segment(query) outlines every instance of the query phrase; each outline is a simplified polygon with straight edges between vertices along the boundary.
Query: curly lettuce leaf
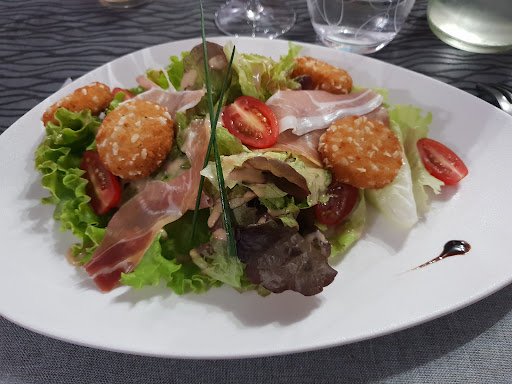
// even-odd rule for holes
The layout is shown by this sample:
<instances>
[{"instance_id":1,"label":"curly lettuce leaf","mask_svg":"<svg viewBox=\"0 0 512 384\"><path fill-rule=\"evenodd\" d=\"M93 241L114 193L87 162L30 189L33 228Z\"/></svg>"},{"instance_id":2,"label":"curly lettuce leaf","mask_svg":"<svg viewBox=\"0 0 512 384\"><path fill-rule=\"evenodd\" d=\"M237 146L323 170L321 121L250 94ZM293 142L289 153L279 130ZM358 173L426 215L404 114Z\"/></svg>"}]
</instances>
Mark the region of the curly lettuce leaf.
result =
<instances>
[{"instance_id":1,"label":"curly lettuce leaf","mask_svg":"<svg viewBox=\"0 0 512 384\"><path fill-rule=\"evenodd\" d=\"M53 215L54 219L61 222L60 231L71 230L76 237L82 240L83 244L73 247L73 256L80 255L80 259L84 262L88 259L103 237L105 227L110 217L106 215L96 215L89 206L90 197L86 195L85 190L87 180L81 177L84 171L80 170L79 166L83 152L94 144L95 136L100 123L98 118L92 116L89 110L75 113L62 108L57 110L55 114L58 124L48 123L46 128L47 136L35 152L35 168L43 174L41 184L50 192L50 196L42 199L42 204L52 204L56 206Z\"/></svg>"},{"instance_id":2,"label":"curly lettuce leaf","mask_svg":"<svg viewBox=\"0 0 512 384\"><path fill-rule=\"evenodd\" d=\"M227 242L215 240L210 243L204 245L195 250L192 250L190 253L192 260L202 271L206 275L212 278L235 288L242 289L242 278L244 275L244 266L238 258L230 256L227 249Z\"/></svg>"},{"instance_id":3,"label":"curly lettuce leaf","mask_svg":"<svg viewBox=\"0 0 512 384\"><path fill-rule=\"evenodd\" d=\"M75 113L63 108L59 108L55 113L55 117L59 124L49 122L46 127L46 138L39 148L43 146L54 149L59 148L68 148L74 156L66 158L66 160L73 160L77 168L82 155L86 147L94 141L100 122L98 118L91 115L90 110L86 109L79 113Z\"/></svg>"},{"instance_id":4,"label":"curly lettuce leaf","mask_svg":"<svg viewBox=\"0 0 512 384\"><path fill-rule=\"evenodd\" d=\"M144 256L134 271L128 274L123 274L121 280L123 284L131 286L137 289L150 285L157 286L162 281L177 294L194 293L202 293L213 287L223 284L216 279L203 273L201 269L192 262L189 257L190 250L210 240L210 232L207 224L208 210L200 210L198 224L196 228L196 236L191 242L192 212L188 212L178 220L165 226L162 232L147 250Z\"/></svg>"},{"instance_id":5,"label":"curly lettuce leaf","mask_svg":"<svg viewBox=\"0 0 512 384\"><path fill-rule=\"evenodd\" d=\"M137 266L134 272L127 274L122 273L121 282L124 284L139 289L147 285L159 285L161 279L167 280L171 280L174 273L180 269L180 267L175 260L167 260L162 255L162 249L159 239L160 241L161 233L146 251L143 257Z\"/></svg>"},{"instance_id":6,"label":"curly lettuce leaf","mask_svg":"<svg viewBox=\"0 0 512 384\"><path fill-rule=\"evenodd\" d=\"M278 62L268 57L255 54L243 54L236 52L234 58L232 66L235 72L232 81L230 89L228 91L228 99L234 100L237 97L242 95L251 96L259 99L265 101L276 92L281 89L295 89L299 87L299 84L291 78L291 74L296 66L294 59L302 49L302 47L289 42L289 50L287 54L280 57ZM226 57L230 57L234 45L230 42L225 45L224 50Z\"/></svg>"}]
</instances>

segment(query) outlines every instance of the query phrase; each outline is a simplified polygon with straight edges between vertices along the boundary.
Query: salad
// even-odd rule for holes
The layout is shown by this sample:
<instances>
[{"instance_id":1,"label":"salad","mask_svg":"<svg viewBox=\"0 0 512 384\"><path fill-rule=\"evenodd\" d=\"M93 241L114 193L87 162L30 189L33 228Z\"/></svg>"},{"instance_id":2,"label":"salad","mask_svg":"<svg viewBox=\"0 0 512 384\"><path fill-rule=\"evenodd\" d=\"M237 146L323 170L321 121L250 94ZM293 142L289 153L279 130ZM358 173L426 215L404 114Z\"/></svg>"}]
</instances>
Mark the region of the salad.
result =
<instances>
[{"instance_id":1,"label":"salad","mask_svg":"<svg viewBox=\"0 0 512 384\"><path fill-rule=\"evenodd\" d=\"M71 230L80 241L69 249L67 259L73 264L84 268L102 291L109 291L122 284L136 288L163 283L177 294L200 293L225 284L240 292L255 291L262 295L292 290L305 295L318 294L335 279L337 272L329 263L333 256L347 252L364 232L367 204L372 204L395 225L411 229L428 207L427 187L438 194L444 184L457 184L468 172L462 160L444 145L427 137L432 116L411 105L390 105L386 89L368 89L353 84L349 73L313 58L300 56L301 47L290 43L288 52L277 60L259 55L238 53L230 42L223 47L209 42L170 58L168 67L150 70L135 79L139 86L129 89L113 88L99 82L80 88L50 107L41 118L48 134L36 151L36 167L42 174L42 184L51 194L42 202L55 205L54 218L60 222L62 231ZM208 99L222 112L218 119L210 111ZM230 250L230 235L235 248Z\"/></svg>"}]
</instances>

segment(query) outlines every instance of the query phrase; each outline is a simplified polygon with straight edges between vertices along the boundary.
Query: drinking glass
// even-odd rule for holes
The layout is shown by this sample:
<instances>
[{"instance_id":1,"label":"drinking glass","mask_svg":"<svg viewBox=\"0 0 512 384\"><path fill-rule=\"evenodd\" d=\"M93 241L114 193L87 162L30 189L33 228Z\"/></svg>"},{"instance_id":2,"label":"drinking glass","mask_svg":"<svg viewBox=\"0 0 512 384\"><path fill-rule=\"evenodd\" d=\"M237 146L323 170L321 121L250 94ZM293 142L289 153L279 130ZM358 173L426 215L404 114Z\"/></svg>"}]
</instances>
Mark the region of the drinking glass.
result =
<instances>
[{"instance_id":1,"label":"drinking glass","mask_svg":"<svg viewBox=\"0 0 512 384\"><path fill-rule=\"evenodd\" d=\"M225 4L216 12L215 19L217 27L224 33L228 35L247 35L255 37L266 37L272 39L285 33L294 25L296 18L294 10L283 2L278 0L230 0Z\"/></svg>"},{"instance_id":2,"label":"drinking glass","mask_svg":"<svg viewBox=\"0 0 512 384\"><path fill-rule=\"evenodd\" d=\"M434 34L446 43L463 50L481 53L494 53L512 49L512 0L429 0L427 14L429 25Z\"/></svg>"},{"instance_id":3,"label":"drinking glass","mask_svg":"<svg viewBox=\"0 0 512 384\"><path fill-rule=\"evenodd\" d=\"M307 0L308 8L312 23L320 41L329 46L342 50L363 54L376 52L388 44L397 34L400 30L416 0Z\"/></svg>"}]
</instances>

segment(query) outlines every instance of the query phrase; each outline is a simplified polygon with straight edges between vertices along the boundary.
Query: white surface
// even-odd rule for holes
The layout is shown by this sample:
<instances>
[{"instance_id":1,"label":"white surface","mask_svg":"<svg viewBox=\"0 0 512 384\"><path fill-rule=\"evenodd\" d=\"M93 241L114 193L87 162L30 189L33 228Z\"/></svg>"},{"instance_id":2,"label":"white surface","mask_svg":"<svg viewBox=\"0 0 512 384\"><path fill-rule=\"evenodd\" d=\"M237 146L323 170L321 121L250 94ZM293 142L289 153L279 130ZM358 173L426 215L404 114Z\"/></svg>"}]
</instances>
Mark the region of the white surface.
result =
<instances>
[{"instance_id":1,"label":"white surface","mask_svg":"<svg viewBox=\"0 0 512 384\"><path fill-rule=\"evenodd\" d=\"M256 293L240 294L228 288L213 289L206 294L178 296L163 287L151 287L138 291L123 287L103 295L83 271L69 265L63 255L74 240L71 235L60 233L52 218L53 206L41 206L39 199L47 195L40 184L40 176L34 169L33 153L45 135L40 118L45 108L74 89L94 81L102 81L112 86L135 87L135 77L149 68L167 65L168 57L189 49L200 40L171 43L143 50L116 60L84 76L58 92L26 114L0 137L0 210L2 217L0 224L0 314L13 322L42 334L83 345L123 352L170 357L229 358L289 353L344 344L386 334L424 322L461 308L489 295L512 282L512 260L510 248L510 230L512 178L509 166L512 162L512 118L490 105L466 93L421 75L368 58L304 44L303 53L345 68L353 76L356 85L389 88L391 104L414 104L434 114L429 137L442 141L462 157L468 166L469 174L458 187L444 187L442 196L434 198L432 211L410 232L404 232L376 214L370 215L367 231L353 249L342 259L333 260L333 265L339 272L334 282L319 295L307 298L292 292L261 298ZM467 255L453 257L417 271L409 270L437 256L446 241L461 238L471 243L472 249ZM239 50L276 56L287 52L287 42L240 38L234 40ZM228 38L213 39L223 44Z\"/></svg>"}]
</instances>

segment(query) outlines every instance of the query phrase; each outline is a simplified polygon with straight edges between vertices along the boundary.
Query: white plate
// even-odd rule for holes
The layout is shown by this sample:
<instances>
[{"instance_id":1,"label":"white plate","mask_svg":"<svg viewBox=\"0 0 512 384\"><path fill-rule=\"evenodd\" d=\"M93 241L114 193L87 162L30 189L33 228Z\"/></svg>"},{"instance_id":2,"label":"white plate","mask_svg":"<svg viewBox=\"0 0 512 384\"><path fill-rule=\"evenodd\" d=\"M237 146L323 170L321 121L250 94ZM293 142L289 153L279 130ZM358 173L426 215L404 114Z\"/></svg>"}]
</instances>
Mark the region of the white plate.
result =
<instances>
[{"instance_id":1,"label":"white plate","mask_svg":"<svg viewBox=\"0 0 512 384\"><path fill-rule=\"evenodd\" d=\"M178 296L163 287L148 288L138 291L123 287L106 294L100 293L84 272L69 265L63 255L73 240L72 235L60 233L52 218L53 207L40 205L39 199L47 195L40 184L40 176L34 169L33 153L45 135L40 118L45 108L74 89L94 81L101 81L113 86L135 87L135 77L147 68L167 65L169 56L190 49L199 39L160 45L120 58L89 73L53 95L22 117L0 137L0 210L2 217L0 223L0 315L33 331L73 343L122 352L169 357L205 358L234 358L288 353L328 347L375 337L419 324L464 307L495 292L512 281L512 258L510 254L510 219L512 215L512 179L509 166L512 162L512 118L490 105L464 92L426 77L370 58L305 44L303 53L343 67L352 75L356 85L389 88L391 103L414 104L434 114L429 136L448 145L464 159L470 172L459 187L445 187L442 195L433 201L433 210L411 232L404 232L377 215L372 215L365 235L346 256L333 264L339 273L334 282L316 297L306 297L290 292L263 298L253 293L241 295L229 288L213 289L206 294ZM277 57L287 52L287 42L240 38L234 41L239 50ZM467 255L453 257L417 271L408 270L438 256L446 240L463 239L471 243L472 249ZM213 39L223 45L228 38Z\"/></svg>"}]
</instances>

